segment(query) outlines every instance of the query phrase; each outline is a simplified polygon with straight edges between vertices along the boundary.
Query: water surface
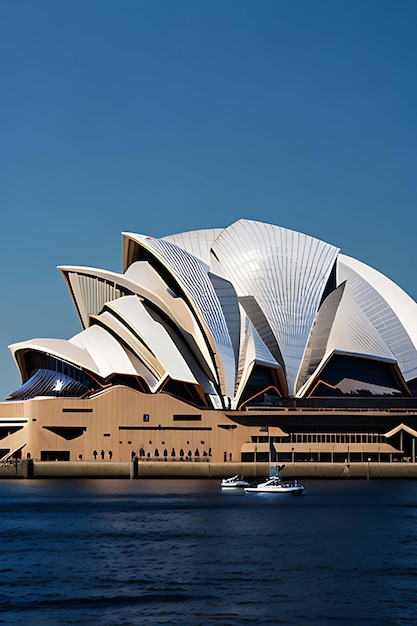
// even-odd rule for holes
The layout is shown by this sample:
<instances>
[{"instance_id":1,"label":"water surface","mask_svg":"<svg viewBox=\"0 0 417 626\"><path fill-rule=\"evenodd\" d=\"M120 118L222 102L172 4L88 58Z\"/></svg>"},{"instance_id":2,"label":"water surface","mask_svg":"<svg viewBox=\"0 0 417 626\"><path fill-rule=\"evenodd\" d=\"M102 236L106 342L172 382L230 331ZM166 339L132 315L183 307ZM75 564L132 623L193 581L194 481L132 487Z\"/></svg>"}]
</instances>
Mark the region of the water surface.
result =
<instances>
[{"instance_id":1,"label":"water surface","mask_svg":"<svg viewBox=\"0 0 417 626\"><path fill-rule=\"evenodd\" d=\"M247 624L288 625L365 624L379 626L415 624L417 612L417 482L381 480L303 481L307 489L302 496L221 492L218 480L83 480L75 481L1 480L0 485L0 525L2 568L0 580L0 623L129 625L133 624L220 625L234 626Z\"/></svg>"}]
</instances>

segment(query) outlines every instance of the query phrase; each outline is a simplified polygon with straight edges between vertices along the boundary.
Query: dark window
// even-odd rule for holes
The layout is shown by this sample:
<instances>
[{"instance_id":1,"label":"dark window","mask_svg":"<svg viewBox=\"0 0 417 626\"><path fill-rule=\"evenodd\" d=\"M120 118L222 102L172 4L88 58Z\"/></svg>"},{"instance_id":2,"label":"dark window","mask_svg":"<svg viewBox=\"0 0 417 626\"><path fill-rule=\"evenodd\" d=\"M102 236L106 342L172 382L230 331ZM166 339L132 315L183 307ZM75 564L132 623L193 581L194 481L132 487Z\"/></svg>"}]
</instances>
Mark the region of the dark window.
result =
<instances>
[{"instance_id":1,"label":"dark window","mask_svg":"<svg viewBox=\"0 0 417 626\"><path fill-rule=\"evenodd\" d=\"M41 451L41 461L69 461L70 459L70 452L68 451Z\"/></svg>"},{"instance_id":2,"label":"dark window","mask_svg":"<svg viewBox=\"0 0 417 626\"><path fill-rule=\"evenodd\" d=\"M253 462L254 460L254 453L252 452L243 452L241 455L241 461L244 462Z\"/></svg>"},{"instance_id":3,"label":"dark window","mask_svg":"<svg viewBox=\"0 0 417 626\"><path fill-rule=\"evenodd\" d=\"M173 421L201 421L202 419L202 415L197 415L187 414L185 415L173 415Z\"/></svg>"},{"instance_id":4,"label":"dark window","mask_svg":"<svg viewBox=\"0 0 417 626\"><path fill-rule=\"evenodd\" d=\"M9 435L18 431L19 430L20 430L24 427L20 426L15 426L17 427L8 427L0 428L0 440L3 439Z\"/></svg>"},{"instance_id":5,"label":"dark window","mask_svg":"<svg viewBox=\"0 0 417 626\"><path fill-rule=\"evenodd\" d=\"M45 429L67 440L71 440L75 439L79 437L86 431L86 427L67 427L49 426L51 427L44 426Z\"/></svg>"},{"instance_id":6,"label":"dark window","mask_svg":"<svg viewBox=\"0 0 417 626\"><path fill-rule=\"evenodd\" d=\"M316 386L313 393L314 396L327 396L372 397L374 394L383 396L384 392L373 391L373 386L392 389L387 395L391 396L395 394L405 393L405 389L397 378L395 372L389 363L380 362L364 358L344 355L334 355L330 361L323 370L320 375L320 380ZM350 379L354 381L361 381L354 387L344 392L340 382L346 379Z\"/></svg>"},{"instance_id":7,"label":"dark window","mask_svg":"<svg viewBox=\"0 0 417 626\"><path fill-rule=\"evenodd\" d=\"M81 370L65 362L46 354L35 351L30 351L25 354L24 359L24 366L29 376L19 389L8 396L7 400L28 399L41 395L57 397L79 397L83 395L90 389L97 387L96 383L86 374Z\"/></svg>"},{"instance_id":8,"label":"dark window","mask_svg":"<svg viewBox=\"0 0 417 626\"><path fill-rule=\"evenodd\" d=\"M132 426L118 426L119 431L127 430L138 431L143 430L148 432L152 430L153 431L162 431L160 430L169 431L188 431L186 432L195 431L211 431L213 427L202 427L180 426L136 426L130 425Z\"/></svg>"}]
</instances>

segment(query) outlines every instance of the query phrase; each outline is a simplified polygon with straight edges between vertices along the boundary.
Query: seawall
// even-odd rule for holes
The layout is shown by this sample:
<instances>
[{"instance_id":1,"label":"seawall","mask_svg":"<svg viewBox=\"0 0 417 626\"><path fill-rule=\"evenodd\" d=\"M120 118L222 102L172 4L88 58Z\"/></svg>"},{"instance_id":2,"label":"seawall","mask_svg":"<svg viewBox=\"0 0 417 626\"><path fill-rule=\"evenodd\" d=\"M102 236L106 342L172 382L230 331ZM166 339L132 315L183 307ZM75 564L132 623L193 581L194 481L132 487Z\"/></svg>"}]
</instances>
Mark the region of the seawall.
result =
<instances>
[{"instance_id":1,"label":"seawall","mask_svg":"<svg viewBox=\"0 0 417 626\"><path fill-rule=\"evenodd\" d=\"M122 479L137 478L204 478L215 479L240 474L250 480L269 475L269 463L249 463L229 462L225 463L191 462L138 462L88 461L60 462L23 461L0 466L0 478L40 479L55 478L118 478ZM417 479L417 463L332 463L323 463L306 462L302 463L287 463L280 473L282 478L317 479L380 479L384 478L409 479Z\"/></svg>"}]
</instances>

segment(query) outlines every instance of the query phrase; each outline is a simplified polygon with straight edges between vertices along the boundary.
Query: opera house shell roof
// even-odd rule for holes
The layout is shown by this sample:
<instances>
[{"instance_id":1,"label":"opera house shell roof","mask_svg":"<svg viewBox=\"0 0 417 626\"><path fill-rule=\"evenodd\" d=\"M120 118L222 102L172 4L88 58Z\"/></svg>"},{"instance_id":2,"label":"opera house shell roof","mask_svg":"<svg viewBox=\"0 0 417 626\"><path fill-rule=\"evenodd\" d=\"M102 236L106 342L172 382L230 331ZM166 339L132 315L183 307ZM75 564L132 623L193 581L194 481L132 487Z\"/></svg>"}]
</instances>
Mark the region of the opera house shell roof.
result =
<instances>
[{"instance_id":1,"label":"opera house shell roof","mask_svg":"<svg viewBox=\"0 0 417 626\"><path fill-rule=\"evenodd\" d=\"M13 400L57 396L85 398L117 384L151 394L164 392L199 407L239 410L251 405L278 406L282 399L339 396L417 396L417 304L391 280L362 262L342 254L338 248L313 237L277 226L250 220L240 220L225 228L184 232L159 239L135 233L123 233L123 266L122 274L88 267L60 266L83 329L69 340L37 338L9 346L22 376L22 386L7 398Z\"/></svg>"}]
</instances>

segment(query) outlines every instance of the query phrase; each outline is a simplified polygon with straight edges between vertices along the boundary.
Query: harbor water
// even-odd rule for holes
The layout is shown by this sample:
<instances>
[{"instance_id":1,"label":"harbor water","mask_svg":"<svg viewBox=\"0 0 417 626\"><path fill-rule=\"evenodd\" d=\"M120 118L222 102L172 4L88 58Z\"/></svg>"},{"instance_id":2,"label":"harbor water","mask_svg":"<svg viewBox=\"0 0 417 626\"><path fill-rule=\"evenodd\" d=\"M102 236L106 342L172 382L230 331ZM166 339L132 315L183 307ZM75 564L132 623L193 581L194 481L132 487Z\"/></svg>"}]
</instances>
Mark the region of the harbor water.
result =
<instances>
[{"instance_id":1,"label":"harbor water","mask_svg":"<svg viewBox=\"0 0 417 626\"><path fill-rule=\"evenodd\" d=\"M417 613L417 480L304 480L305 491L302 495L246 494L242 491L221 492L218 480L165 479L115 480L0 480L0 521L2 569L0 580L0 624L29 623L33 625L78 624L121 625L163 624L184 626L291 625L307 624L314 626L353 624L372 626L414 625Z\"/></svg>"}]
</instances>

